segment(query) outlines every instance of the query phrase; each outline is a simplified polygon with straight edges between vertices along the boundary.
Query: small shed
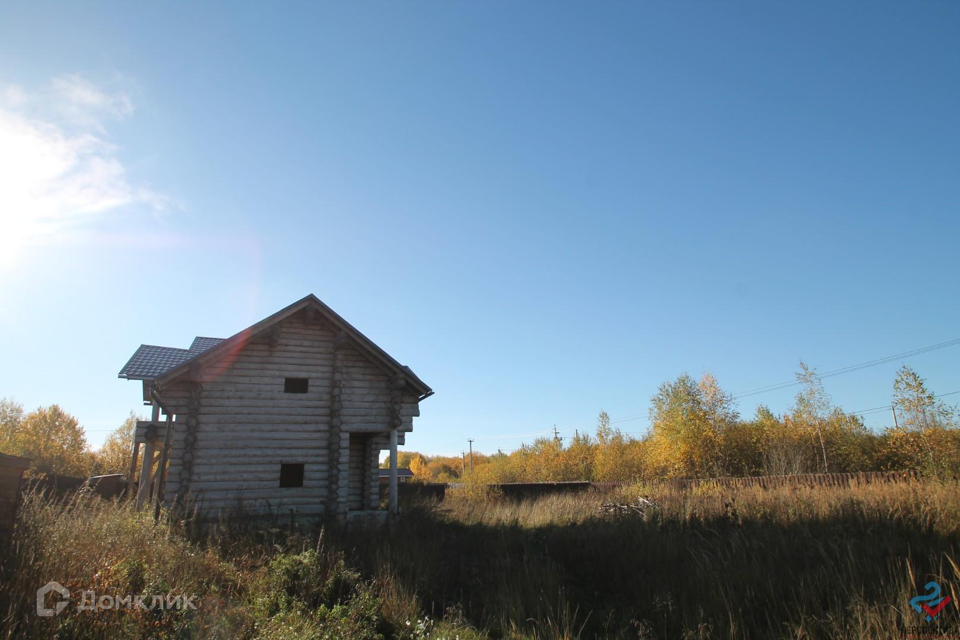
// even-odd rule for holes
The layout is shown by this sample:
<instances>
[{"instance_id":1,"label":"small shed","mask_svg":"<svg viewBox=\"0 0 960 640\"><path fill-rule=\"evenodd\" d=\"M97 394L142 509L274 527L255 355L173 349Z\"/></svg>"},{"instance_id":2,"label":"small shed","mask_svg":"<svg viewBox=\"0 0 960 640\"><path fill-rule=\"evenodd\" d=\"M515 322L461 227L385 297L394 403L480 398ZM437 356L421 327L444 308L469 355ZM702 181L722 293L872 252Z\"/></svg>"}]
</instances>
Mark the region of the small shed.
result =
<instances>
[{"instance_id":1,"label":"small shed","mask_svg":"<svg viewBox=\"0 0 960 640\"><path fill-rule=\"evenodd\" d=\"M7 534L12 530L14 525L24 471L30 466L30 459L0 453L0 533Z\"/></svg>"}]
</instances>

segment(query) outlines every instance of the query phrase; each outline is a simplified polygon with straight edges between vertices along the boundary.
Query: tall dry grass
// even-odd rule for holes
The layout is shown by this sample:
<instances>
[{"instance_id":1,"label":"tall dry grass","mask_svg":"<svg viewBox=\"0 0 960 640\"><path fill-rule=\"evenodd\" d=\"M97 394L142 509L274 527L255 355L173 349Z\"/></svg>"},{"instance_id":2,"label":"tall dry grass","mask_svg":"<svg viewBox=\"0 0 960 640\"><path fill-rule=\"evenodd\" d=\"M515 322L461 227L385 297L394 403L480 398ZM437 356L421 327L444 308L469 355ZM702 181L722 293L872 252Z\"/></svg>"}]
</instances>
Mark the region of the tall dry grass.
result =
<instances>
[{"instance_id":1,"label":"tall dry grass","mask_svg":"<svg viewBox=\"0 0 960 640\"><path fill-rule=\"evenodd\" d=\"M908 603L933 579L956 601L960 507L957 484L928 482L856 487L701 487L690 489L637 485L606 494L588 493L512 501L470 489L443 501L406 504L404 516L389 529L351 530L336 525L290 530L280 523L241 527L226 523L204 530L135 513L129 506L83 496L61 503L31 496L21 508L21 523L3 560L0 589L0 629L6 637L58 637L507 638L893 638L915 633L938 635L957 632L957 608L951 605L930 625ZM75 590L93 589L101 593L196 593L202 604L196 612L72 613L44 620L34 614L36 588L52 578ZM625 505L624 509L604 508L605 502Z\"/></svg>"},{"instance_id":2,"label":"tall dry grass","mask_svg":"<svg viewBox=\"0 0 960 640\"><path fill-rule=\"evenodd\" d=\"M853 487L788 487L766 490L756 487L699 487L690 489L637 485L612 494L553 495L525 501L490 500L468 495L454 498L403 522L408 535L429 541L429 551L416 544L403 547L381 538L360 554L378 554L378 562L390 565L425 602L445 602L454 597L472 621L495 633L519 632L582 637L798 637L829 638L900 637L905 629L925 622L907 604L931 580L938 580L953 598L956 589L960 506L956 484L927 482ZM634 504L641 495L657 506L611 516L598 513L603 502ZM925 632L940 633L952 619L955 609Z\"/></svg>"}]
</instances>

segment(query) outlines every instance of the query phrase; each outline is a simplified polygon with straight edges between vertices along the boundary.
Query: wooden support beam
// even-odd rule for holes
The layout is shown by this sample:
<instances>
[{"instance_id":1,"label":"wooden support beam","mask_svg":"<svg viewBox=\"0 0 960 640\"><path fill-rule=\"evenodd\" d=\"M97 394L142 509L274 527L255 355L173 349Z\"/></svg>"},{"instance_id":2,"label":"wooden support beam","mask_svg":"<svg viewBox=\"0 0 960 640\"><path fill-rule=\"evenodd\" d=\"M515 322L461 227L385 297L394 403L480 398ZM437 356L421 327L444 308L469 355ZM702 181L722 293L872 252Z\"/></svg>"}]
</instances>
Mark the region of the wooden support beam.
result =
<instances>
[{"instance_id":1,"label":"wooden support beam","mask_svg":"<svg viewBox=\"0 0 960 640\"><path fill-rule=\"evenodd\" d=\"M152 471L154 460L155 445L153 440L147 440L145 445L137 498L136 505L138 511L148 498L152 480Z\"/></svg>"},{"instance_id":2,"label":"wooden support beam","mask_svg":"<svg viewBox=\"0 0 960 640\"><path fill-rule=\"evenodd\" d=\"M390 463L389 486L389 512L395 515L399 512L398 505L398 453L397 449L398 439L396 429L390 429Z\"/></svg>"},{"instance_id":3,"label":"wooden support beam","mask_svg":"<svg viewBox=\"0 0 960 640\"><path fill-rule=\"evenodd\" d=\"M165 486L166 476L166 470L172 438L173 429L172 416L168 414L167 416L164 442L157 473L157 488L155 494L155 506L154 517L155 521L159 519L160 511L163 500L163 494Z\"/></svg>"},{"instance_id":4,"label":"wooden support beam","mask_svg":"<svg viewBox=\"0 0 960 640\"><path fill-rule=\"evenodd\" d=\"M165 437L166 425L158 421L137 421L135 433L135 441L141 443Z\"/></svg>"},{"instance_id":5,"label":"wooden support beam","mask_svg":"<svg viewBox=\"0 0 960 640\"><path fill-rule=\"evenodd\" d=\"M135 484L134 480L135 478L138 460L140 445L142 444L136 438L133 444L132 458L127 481L127 499L132 499L135 494Z\"/></svg>"},{"instance_id":6,"label":"wooden support beam","mask_svg":"<svg viewBox=\"0 0 960 640\"><path fill-rule=\"evenodd\" d=\"M140 485L137 491L135 492L134 478L136 474L140 445L146 443L145 434L146 430L146 426L159 420L160 408L158 404L153 401L152 406L151 422L143 421L137 421L137 426L135 430L131 465L128 481L128 497L133 499L136 494L137 508L142 504L140 494L143 489L143 476L141 472ZM144 451L143 459L145 464L148 459L148 452ZM144 386L145 394L147 391L146 382Z\"/></svg>"}]
</instances>

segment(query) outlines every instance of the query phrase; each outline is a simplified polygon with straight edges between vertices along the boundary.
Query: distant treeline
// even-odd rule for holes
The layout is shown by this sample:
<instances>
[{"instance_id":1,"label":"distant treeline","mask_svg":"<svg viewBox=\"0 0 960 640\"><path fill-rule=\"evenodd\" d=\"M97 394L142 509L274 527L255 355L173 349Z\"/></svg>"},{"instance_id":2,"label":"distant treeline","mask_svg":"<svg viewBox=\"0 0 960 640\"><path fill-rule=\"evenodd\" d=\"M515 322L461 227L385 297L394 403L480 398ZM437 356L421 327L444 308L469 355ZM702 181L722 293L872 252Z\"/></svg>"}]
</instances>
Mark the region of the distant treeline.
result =
<instances>
[{"instance_id":1,"label":"distant treeline","mask_svg":"<svg viewBox=\"0 0 960 640\"><path fill-rule=\"evenodd\" d=\"M911 367L903 366L894 379L892 403L899 423L878 432L866 428L862 418L833 406L814 370L802 363L797 378L801 388L791 409L778 416L762 405L750 419L741 418L733 395L721 389L714 376L707 374L698 381L685 374L662 385L650 403L650 432L636 439L613 427L609 416L601 410L594 434L578 433L570 438L539 438L513 452L488 455L473 453L472 468L459 457L431 456L405 451L399 457L399 466L413 470L417 482L471 482L485 483L580 481L604 482L662 478L695 478L745 476L776 476L815 473L841 473L871 471L914 471L930 476L960 476L960 432L955 409L946 405L927 389L924 381Z\"/></svg>"},{"instance_id":2,"label":"distant treeline","mask_svg":"<svg viewBox=\"0 0 960 640\"><path fill-rule=\"evenodd\" d=\"M103 474L128 473L137 418L133 413L114 431L109 435L99 450L93 450L87 441L85 432L77 419L56 405L42 407L26 414L22 405L11 399L0 399L0 453L25 457L31 460L30 476L54 476L59 475L80 478Z\"/></svg>"}]
</instances>

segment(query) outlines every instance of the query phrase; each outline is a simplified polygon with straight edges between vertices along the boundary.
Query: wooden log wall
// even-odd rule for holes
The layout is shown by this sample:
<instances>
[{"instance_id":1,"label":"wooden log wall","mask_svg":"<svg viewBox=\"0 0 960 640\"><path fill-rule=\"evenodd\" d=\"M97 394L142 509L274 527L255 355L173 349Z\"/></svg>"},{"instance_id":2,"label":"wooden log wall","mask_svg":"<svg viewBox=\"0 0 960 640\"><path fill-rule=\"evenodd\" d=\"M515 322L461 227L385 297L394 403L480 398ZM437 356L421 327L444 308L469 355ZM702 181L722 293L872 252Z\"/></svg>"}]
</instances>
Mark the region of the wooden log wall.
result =
<instances>
[{"instance_id":1,"label":"wooden log wall","mask_svg":"<svg viewBox=\"0 0 960 640\"><path fill-rule=\"evenodd\" d=\"M161 395L172 410L191 410L190 400L197 400L197 424L193 445L188 444L190 419L175 432L166 498L190 496L204 510L232 509L242 502L246 512L287 512L292 509L299 515L312 516L323 514L328 489L334 348L334 333L323 325L295 317L281 323L277 334L254 338L243 347L197 373L195 382L179 382ZM279 488L280 467L282 463L304 464L303 487ZM284 393L284 379L289 377L309 379L308 393Z\"/></svg>"},{"instance_id":2,"label":"wooden log wall","mask_svg":"<svg viewBox=\"0 0 960 640\"><path fill-rule=\"evenodd\" d=\"M188 500L206 510L234 509L242 499L246 512L288 513L291 508L299 515L314 516L327 512L345 514L351 503L365 509L379 507L377 472L380 451L389 447L388 429L396 423L402 432L412 430L412 419L419 414L417 395L407 388L391 388L395 378L373 363L351 340L320 321L298 314L281 322L270 334L257 337L227 356L160 391L165 410L177 414L164 499L170 504ZM281 463L304 463L304 487L279 488L279 476ZM284 378L308 378L308 393L284 393ZM349 482L351 456L364 461L354 483ZM355 448L351 449L351 433L366 435Z\"/></svg>"},{"instance_id":3,"label":"wooden log wall","mask_svg":"<svg viewBox=\"0 0 960 640\"><path fill-rule=\"evenodd\" d=\"M347 338L345 333L341 331L336 336L334 343L334 358L332 366L330 407L331 407L328 441L328 447L330 459L330 468L328 473L327 502L326 508L329 513L342 512L341 495L341 466L343 413L343 388L345 351L347 347Z\"/></svg>"},{"instance_id":4,"label":"wooden log wall","mask_svg":"<svg viewBox=\"0 0 960 640\"><path fill-rule=\"evenodd\" d=\"M364 509L377 509L380 503L379 490L379 457L380 449L378 445L373 441L373 437L369 437L366 443L365 451L366 461L365 466L367 475L365 482Z\"/></svg>"}]
</instances>

